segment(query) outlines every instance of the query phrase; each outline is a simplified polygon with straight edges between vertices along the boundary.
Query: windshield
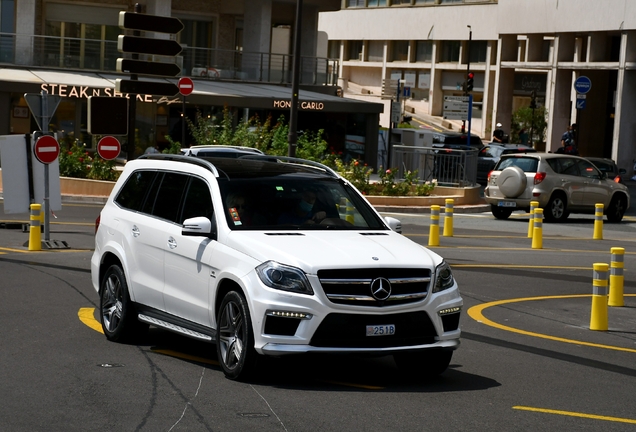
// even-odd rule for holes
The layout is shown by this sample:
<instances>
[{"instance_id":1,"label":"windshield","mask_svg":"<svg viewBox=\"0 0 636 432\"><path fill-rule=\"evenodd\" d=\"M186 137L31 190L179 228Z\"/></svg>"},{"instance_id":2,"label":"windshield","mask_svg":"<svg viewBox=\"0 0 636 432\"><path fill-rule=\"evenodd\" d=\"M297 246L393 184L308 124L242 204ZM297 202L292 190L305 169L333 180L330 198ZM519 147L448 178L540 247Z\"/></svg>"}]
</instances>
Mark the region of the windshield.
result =
<instances>
[{"instance_id":1,"label":"windshield","mask_svg":"<svg viewBox=\"0 0 636 432\"><path fill-rule=\"evenodd\" d=\"M295 175L281 175L270 177L243 178L230 180L219 179L228 227L233 230L297 230L318 229L341 230L360 229L383 230L388 229L366 201L360 197L357 191L340 180L333 178L320 178Z\"/></svg>"}]
</instances>

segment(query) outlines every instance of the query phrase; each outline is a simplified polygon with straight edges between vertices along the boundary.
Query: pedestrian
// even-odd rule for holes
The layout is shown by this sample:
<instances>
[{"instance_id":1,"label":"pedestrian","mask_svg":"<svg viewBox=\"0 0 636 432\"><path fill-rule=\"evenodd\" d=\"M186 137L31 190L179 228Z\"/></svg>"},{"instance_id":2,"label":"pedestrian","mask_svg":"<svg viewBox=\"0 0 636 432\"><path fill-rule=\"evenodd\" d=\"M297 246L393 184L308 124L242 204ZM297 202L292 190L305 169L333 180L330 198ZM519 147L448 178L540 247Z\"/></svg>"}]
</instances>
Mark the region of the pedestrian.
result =
<instances>
[{"instance_id":1,"label":"pedestrian","mask_svg":"<svg viewBox=\"0 0 636 432\"><path fill-rule=\"evenodd\" d=\"M493 133L493 142L498 143L503 143L505 135L505 133L503 129L502 128L502 124L497 122L496 127L496 128Z\"/></svg>"},{"instance_id":2,"label":"pedestrian","mask_svg":"<svg viewBox=\"0 0 636 432\"><path fill-rule=\"evenodd\" d=\"M577 155L579 154L576 143L576 124L572 124L572 125L568 127L567 131L563 133L561 140L561 148L557 150L557 153L560 153Z\"/></svg>"},{"instance_id":3,"label":"pedestrian","mask_svg":"<svg viewBox=\"0 0 636 432\"><path fill-rule=\"evenodd\" d=\"M148 146L145 151L144 154L153 154L160 153L159 148L158 150L158 145L155 144L154 146Z\"/></svg>"}]
</instances>

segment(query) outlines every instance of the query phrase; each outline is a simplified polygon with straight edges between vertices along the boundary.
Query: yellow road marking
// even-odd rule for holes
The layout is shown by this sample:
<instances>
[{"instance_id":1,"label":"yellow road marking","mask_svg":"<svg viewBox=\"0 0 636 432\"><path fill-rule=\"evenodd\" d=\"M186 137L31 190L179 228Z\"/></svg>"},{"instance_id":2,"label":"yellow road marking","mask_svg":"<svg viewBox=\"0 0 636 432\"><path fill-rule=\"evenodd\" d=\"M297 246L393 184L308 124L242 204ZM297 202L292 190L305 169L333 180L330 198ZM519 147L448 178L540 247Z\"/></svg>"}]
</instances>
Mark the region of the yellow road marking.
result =
<instances>
[{"instance_id":1,"label":"yellow road marking","mask_svg":"<svg viewBox=\"0 0 636 432\"><path fill-rule=\"evenodd\" d=\"M81 322L82 322L87 326L92 329L98 332L103 334L103 330L101 324L94 318L94 314L95 308L80 308L78 312L78 316Z\"/></svg>"},{"instance_id":2,"label":"yellow road marking","mask_svg":"<svg viewBox=\"0 0 636 432\"><path fill-rule=\"evenodd\" d=\"M1 251L12 252L27 253L31 252L30 251L22 249L18 249L1 247L0 248Z\"/></svg>"},{"instance_id":3,"label":"yellow road marking","mask_svg":"<svg viewBox=\"0 0 636 432\"><path fill-rule=\"evenodd\" d=\"M523 406L514 406L511 408L518 410L523 410L527 411L568 416L601 420L633 424L636 424L636 420L632 419L623 418L606 416L566 411L556 410L550 409L538 408Z\"/></svg>"},{"instance_id":4,"label":"yellow road marking","mask_svg":"<svg viewBox=\"0 0 636 432\"><path fill-rule=\"evenodd\" d=\"M634 353L636 353L636 349L623 348L615 346L592 343L583 341L564 338L538 333L523 330L500 324L490 320L483 315L483 310L492 307L501 305L528 301L560 299L583 298L587 298L592 297L592 294L587 295L575 295L545 296L502 300L486 303L472 307L467 311L468 315L476 321L492 327L511 332L534 337L561 342L598 348ZM636 294L625 294L625 296L636 296Z\"/></svg>"}]
</instances>

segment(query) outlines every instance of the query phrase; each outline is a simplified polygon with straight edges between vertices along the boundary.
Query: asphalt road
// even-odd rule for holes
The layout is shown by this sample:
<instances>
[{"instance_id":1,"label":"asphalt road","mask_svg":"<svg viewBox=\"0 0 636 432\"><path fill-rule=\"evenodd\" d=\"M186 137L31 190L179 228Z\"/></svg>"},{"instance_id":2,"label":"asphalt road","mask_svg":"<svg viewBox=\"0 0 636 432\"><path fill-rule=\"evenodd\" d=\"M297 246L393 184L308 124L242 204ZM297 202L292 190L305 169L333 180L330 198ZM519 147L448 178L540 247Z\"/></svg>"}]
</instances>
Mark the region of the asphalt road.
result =
<instances>
[{"instance_id":1,"label":"asphalt road","mask_svg":"<svg viewBox=\"0 0 636 432\"><path fill-rule=\"evenodd\" d=\"M520 212L507 221L498 221L488 214L455 214L453 237L440 236L440 246L431 247L450 262L465 301L462 322L463 339L448 371L438 378L417 382L399 372L391 357L300 356L265 360L260 378L247 384L227 380L218 366L212 346L154 329L141 345L110 344L98 330L97 316L98 298L91 285L89 267L97 205L66 205L51 222L51 239L65 241L71 248L27 252L28 234L18 229L0 229L0 325L1 429L6 431L203 430L341 431L346 430L402 431L443 430L533 431L580 430L628 431L636 428L636 404L633 399L636 382L636 282L633 275L636 264L636 217L628 216L622 224L604 224L604 240L592 240L593 217L574 217L564 224L544 224L543 249L532 249L525 218ZM592 287L592 263L610 261L610 247L625 247L625 306L608 308L609 331L589 331ZM427 246L430 232L428 215L400 214L406 236ZM26 216L0 214L1 222L27 220Z\"/></svg>"}]
</instances>

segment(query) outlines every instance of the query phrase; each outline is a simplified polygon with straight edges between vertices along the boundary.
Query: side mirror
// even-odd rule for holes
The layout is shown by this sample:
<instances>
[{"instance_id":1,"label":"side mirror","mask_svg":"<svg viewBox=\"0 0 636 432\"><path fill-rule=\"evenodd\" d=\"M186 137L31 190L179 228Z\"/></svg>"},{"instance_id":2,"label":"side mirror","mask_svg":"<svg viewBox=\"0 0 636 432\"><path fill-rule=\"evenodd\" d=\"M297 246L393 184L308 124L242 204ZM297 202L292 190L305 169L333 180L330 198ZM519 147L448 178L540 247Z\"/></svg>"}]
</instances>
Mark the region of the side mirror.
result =
<instances>
[{"instance_id":1,"label":"side mirror","mask_svg":"<svg viewBox=\"0 0 636 432\"><path fill-rule=\"evenodd\" d=\"M627 174L627 173L626 169L622 168L620 168L618 172L619 175L623 175Z\"/></svg>"},{"instance_id":2,"label":"side mirror","mask_svg":"<svg viewBox=\"0 0 636 432\"><path fill-rule=\"evenodd\" d=\"M402 228L401 221L395 218L389 217L388 216L384 218L384 219L388 226L394 231L400 234L402 233Z\"/></svg>"},{"instance_id":3,"label":"side mirror","mask_svg":"<svg viewBox=\"0 0 636 432\"><path fill-rule=\"evenodd\" d=\"M183 223L182 235L187 236L202 236L211 238L216 239L216 229L213 229L213 222L209 219L205 217L196 217L194 218L186 219Z\"/></svg>"}]
</instances>

